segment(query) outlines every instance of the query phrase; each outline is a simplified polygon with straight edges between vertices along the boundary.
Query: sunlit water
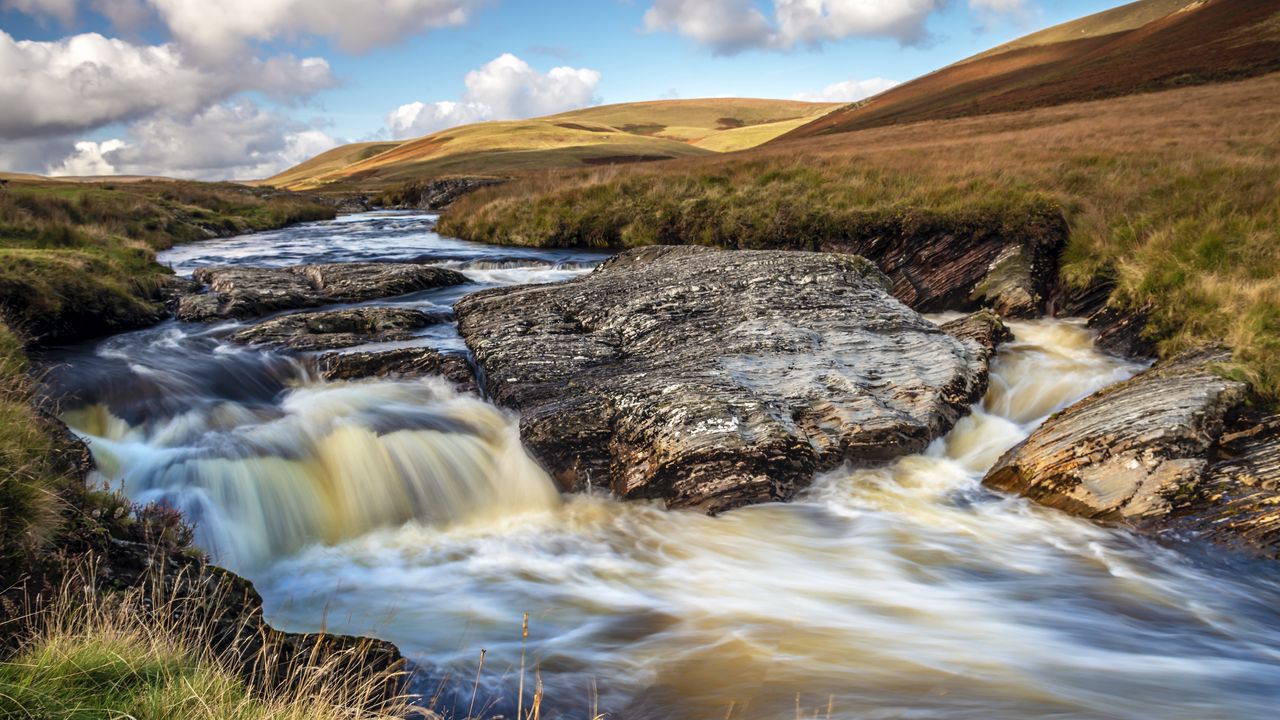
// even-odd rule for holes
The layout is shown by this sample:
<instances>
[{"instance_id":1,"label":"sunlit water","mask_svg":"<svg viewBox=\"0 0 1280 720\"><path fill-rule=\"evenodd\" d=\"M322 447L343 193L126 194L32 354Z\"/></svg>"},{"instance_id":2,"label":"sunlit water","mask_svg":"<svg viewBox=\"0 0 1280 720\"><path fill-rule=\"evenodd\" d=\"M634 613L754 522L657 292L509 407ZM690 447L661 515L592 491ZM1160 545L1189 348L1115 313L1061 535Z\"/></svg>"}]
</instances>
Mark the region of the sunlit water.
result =
<instances>
[{"instance_id":1,"label":"sunlit water","mask_svg":"<svg viewBox=\"0 0 1280 720\"><path fill-rule=\"evenodd\" d=\"M596 495L562 497L520 447L512 417L435 381L324 383L310 376L305 362L223 343L234 324L211 328L172 323L67 353L52 385L67 395L68 422L89 439L103 473L137 499L179 504L198 524L198 540L219 560L254 579L277 627L377 635L395 642L418 664L421 686L462 717L470 704L480 652L486 650L475 706L511 715L517 703L522 615L528 613L526 706L538 671L545 686L544 717L588 717L593 710L634 718L1271 718L1280 700L1280 574L1269 565L1178 545L1165 546L982 490L979 478L997 458L1055 410L1139 369L1094 351L1087 330L1068 322L1016 323L1017 341L1001 350L985 402L927 451L881 469L829 472L793 503L750 507L714 518ZM181 273L209 263L277 264L382 259L448 262L477 284L390 301L418 306L447 305L466 291L497 284L559 280L585 271L599 256L492 248L437 237L427 216L383 213L178 248L163 257ZM415 341L459 351L457 336L446 327Z\"/></svg>"}]
</instances>

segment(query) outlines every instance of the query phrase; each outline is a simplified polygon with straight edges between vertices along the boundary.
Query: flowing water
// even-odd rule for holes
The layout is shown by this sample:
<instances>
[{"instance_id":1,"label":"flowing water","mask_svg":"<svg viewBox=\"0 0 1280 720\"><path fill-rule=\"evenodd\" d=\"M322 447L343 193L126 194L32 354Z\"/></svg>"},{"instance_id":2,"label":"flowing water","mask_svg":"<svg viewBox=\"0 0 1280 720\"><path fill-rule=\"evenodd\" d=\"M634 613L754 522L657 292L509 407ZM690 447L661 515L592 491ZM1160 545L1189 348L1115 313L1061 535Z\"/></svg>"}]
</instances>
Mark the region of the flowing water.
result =
<instances>
[{"instance_id":1,"label":"flowing water","mask_svg":"<svg viewBox=\"0 0 1280 720\"><path fill-rule=\"evenodd\" d=\"M1166 546L982 490L983 471L1053 411L1140 368L1094 352L1088 332L1075 322L1015 323L1016 341L1001 350L984 403L924 453L875 469L825 473L794 503L749 507L715 518L592 494L562 497L521 448L513 417L434 381L322 382L300 360L224 343L235 323L212 327L171 323L67 352L50 383L65 396L67 422L89 440L104 476L139 501L162 500L182 507L197 524L199 544L258 584L270 622L285 629L370 634L394 641L417 663L421 687L460 718L471 705L511 716L518 705L522 615L529 613L525 707L538 673L545 688L544 717L695 718L1271 718L1280 700L1280 573L1272 566L1190 546ZM163 256L181 273L209 263L277 264L378 259L438 261L459 268L477 283L383 302L420 307L443 306L484 285L561 280L585 271L601 257L582 253L501 249L439 238L428 215L366 214L269 233L185 246ZM454 329L427 330L416 342L461 352Z\"/></svg>"}]
</instances>

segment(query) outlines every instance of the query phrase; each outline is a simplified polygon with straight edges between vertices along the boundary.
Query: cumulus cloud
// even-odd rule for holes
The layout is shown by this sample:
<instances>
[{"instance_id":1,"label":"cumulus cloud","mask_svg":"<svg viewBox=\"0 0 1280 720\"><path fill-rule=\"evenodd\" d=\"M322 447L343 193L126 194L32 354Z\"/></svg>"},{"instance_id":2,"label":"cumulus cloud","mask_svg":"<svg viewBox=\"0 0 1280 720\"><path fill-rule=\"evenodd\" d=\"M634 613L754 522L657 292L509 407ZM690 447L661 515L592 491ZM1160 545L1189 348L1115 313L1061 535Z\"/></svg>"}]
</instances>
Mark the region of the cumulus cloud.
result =
<instances>
[{"instance_id":1,"label":"cumulus cloud","mask_svg":"<svg viewBox=\"0 0 1280 720\"><path fill-rule=\"evenodd\" d=\"M323 3L312 0L218 0L214 2L194 2L190 0L147 0L156 10L175 38L205 54L223 57L239 51L246 41L265 41L280 37L319 35L332 38L343 51L362 52L429 29L464 24L483 0L329 0Z\"/></svg>"},{"instance_id":2,"label":"cumulus cloud","mask_svg":"<svg viewBox=\"0 0 1280 720\"><path fill-rule=\"evenodd\" d=\"M73 23L77 15L76 0L3 0L0 4L0 9L15 10L38 17L51 17L56 19L64 25L69 25Z\"/></svg>"},{"instance_id":3,"label":"cumulus cloud","mask_svg":"<svg viewBox=\"0 0 1280 720\"><path fill-rule=\"evenodd\" d=\"M323 130L296 123L247 101L214 105L192 116L163 115L148 118L130 125L122 138L76 142L71 153L45 168L50 175L102 175L106 174L153 175L200 179L246 179L265 178L341 143Z\"/></svg>"},{"instance_id":4,"label":"cumulus cloud","mask_svg":"<svg viewBox=\"0 0 1280 720\"><path fill-rule=\"evenodd\" d=\"M775 31L766 17L748 0L657 0L644 15L645 28L652 31L674 31L704 45L711 46L717 53L730 54L749 48L769 45Z\"/></svg>"},{"instance_id":5,"label":"cumulus cloud","mask_svg":"<svg viewBox=\"0 0 1280 720\"><path fill-rule=\"evenodd\" d=\"M542 74L514 55L507 53L468 73L465 78L466 92L460 101L416 102L402 105L388 115L386 122L391 135L400 138L419 136L457 125L490 120L521 118L553 114L597 103L595 92L602 75L598 71L585 68L557 67Z\"/></svg>"},{"instance_id":6,"label":"cumulus cloud","mask_svg":"<svg viewBox=\"0 0 1280 720\"><path fill-rule=\"evenodd\" d=\"M673 31L711 48L717 54L733 54L749 49L791 50L797 47L818 47L825 43L853 37L888 37L905 44L918 44L929 37L925 24L929 16L946 5L947 0L773 0L771 18L762 12L752 0L655 0L644 16L645 28L651 31ZM969 0L969 5L976 10L991 13L1019 12L1023 9L1026 0Z\"/></svg>"},{"instance_id":7,"label":"cumulus cloud","mask_svg":"<svg viewBox=\"0 0 1280 720\"><path fill-rule=\"evenodd\" d=\"M855 102L881 93L899 84L897 81L880 78L872 78L863 80L848 80L832 84L817 92L803 92L793 95L791 99L813 102Z\"/></svg>"},{"instance_id":8,"label":"cumulus cloud","mask_svg":"<svg viewBox=\"0 0 1280 720\"><path fill-rule=\"evenodd\" d=\"M55 136L138 119L157 112L194 113L243 91L259 91L280 99L303 97L335 84L328 63L320 58L275 57L265 61L248 59L215 68L190 64L179 49L172 45L141 46L91 33L76 35L56 41L17 41L0 30L0 137L11 140L40 136Z\"/></svg>"}]
</instances>

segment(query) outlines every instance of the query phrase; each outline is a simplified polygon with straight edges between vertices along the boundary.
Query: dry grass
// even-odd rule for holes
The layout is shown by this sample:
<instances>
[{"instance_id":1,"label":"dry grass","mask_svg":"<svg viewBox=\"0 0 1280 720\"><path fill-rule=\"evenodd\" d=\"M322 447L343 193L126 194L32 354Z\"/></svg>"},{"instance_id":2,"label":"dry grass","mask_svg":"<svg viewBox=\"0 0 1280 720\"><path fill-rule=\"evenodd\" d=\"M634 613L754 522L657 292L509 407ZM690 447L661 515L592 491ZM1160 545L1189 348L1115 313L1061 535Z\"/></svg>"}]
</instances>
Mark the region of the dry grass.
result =
<instances>
[{"instance_id":1,"label":"dry grass","mask_svg":"<svg viewBox=\"0 0 1280 720\"><path fill-rule=\"evenodd\" d=\"M857 233L868 218L924 215L961 222L1010 222L1016 231L1020 213L1049 205L1062 208L1071 228L1062 277L1076 288L1114 279L1113 305L1150 311L1150 333L1167 353L1204 341L1227 340L1235 349L1240 368L1271 401L1280 398L1280 104L1280 74L1256 79L1021 112L890 127L773 144L729 156L587 172L543 174L464 197L442 220L441 231L465 238L512 244L621 246L657 242L707 243L731 246L811 246Z\"/></svg>"},{"instance_id":2,"label":"dry grass","mask_svg":"<svg viewBox=\"0 0 1280 720\"><path fill-rule=\"evenodd\" d=\"M833 109L836 105L772 100L720 98L715 99L643 102L587 108L542 118L480 123L447 129L424 137L387 145L354 144L332 150L264 181L270 185L300 190L320 189L326 192L366 192L386 189L392 185L450 174L479 175L511 175L559 168L701 156L752 147L771 140ZM375 147L382 152L364 155Z\"/></svg>"},{"instance_id":3,"label":"dry grass","mask_svg":"<svg viewBox=\"0 0 1280 720\"><path fill-rule=\"evenodd\" d=\"M387 689L401 686L403 673L393 668L352 673L351 668L361 666L359 647L330 654L316 652L281 675L271 672L278 649L269 642L233 644L219 651L208 626L191 620L209 603L218 603L218 591L195 599L166 593L155 583L123 592L105 594L83 579L95 574L91 570L70 577L57 596L37 612L15 621L26 626L19 650L0 666L0 716L15 718L134 718L141 720L345 720L418 717L435 717L412 706L408 697L389 695Z\"/></svg>"}]
</instances>

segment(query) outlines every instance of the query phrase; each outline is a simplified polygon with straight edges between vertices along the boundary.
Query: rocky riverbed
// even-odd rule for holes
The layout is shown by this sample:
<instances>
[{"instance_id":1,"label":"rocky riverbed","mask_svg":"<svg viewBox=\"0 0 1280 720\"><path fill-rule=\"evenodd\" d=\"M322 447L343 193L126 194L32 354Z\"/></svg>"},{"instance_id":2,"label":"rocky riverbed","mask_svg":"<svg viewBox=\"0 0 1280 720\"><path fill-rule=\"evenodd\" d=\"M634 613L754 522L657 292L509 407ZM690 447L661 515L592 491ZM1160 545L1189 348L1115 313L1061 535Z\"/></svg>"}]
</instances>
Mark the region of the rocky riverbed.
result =
<instances>
[{"instance_id":1,"label":"rocky riverbed","mask_svg":"<svg viewBox=\"0 0 1280 720\"><path fill-rule=\"evenodd\" d=\"M432 235L429 218L381 214L173 252L168 258L184 273L233 262L237 267L196 273L210 287L190 289L200 322L170 322L65 358L67 420L91 445L102 477L140 500L164 499L196 521L198 543L258 586L268 622L288 631L330 630L393 640L414 663L421 687L512 713L513 675L523 649L537 657L549 714L577 717L582 688L597 684L601 706L622 717L723 716L730 704L781 717L801 708L849 718L885 711L938 716L980 706L988 716L1255 717L1271 708L1279 638L1274 568L1187 538L1204 537L1250 552L1273 553L1277 421L1251 408L1246 384L1224 377L1215 354L1189 356L1152 367L1099 353L1079 322L1002 320L991 312L925 318L903 302L902 279L850 254L650 248L605 261L565 252L485 248ZM480 647L487 663L474 681Z\"/></svg>"}]
</instances>

